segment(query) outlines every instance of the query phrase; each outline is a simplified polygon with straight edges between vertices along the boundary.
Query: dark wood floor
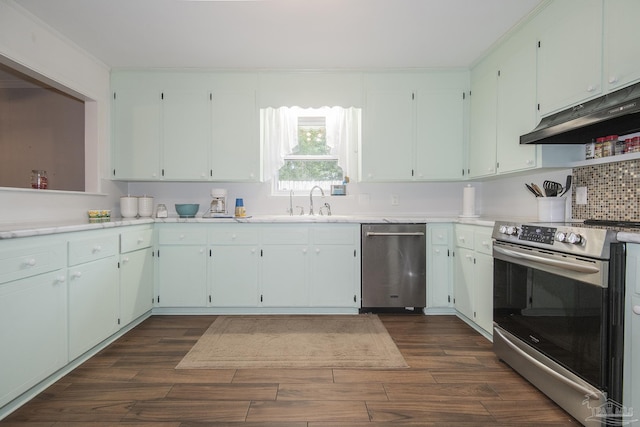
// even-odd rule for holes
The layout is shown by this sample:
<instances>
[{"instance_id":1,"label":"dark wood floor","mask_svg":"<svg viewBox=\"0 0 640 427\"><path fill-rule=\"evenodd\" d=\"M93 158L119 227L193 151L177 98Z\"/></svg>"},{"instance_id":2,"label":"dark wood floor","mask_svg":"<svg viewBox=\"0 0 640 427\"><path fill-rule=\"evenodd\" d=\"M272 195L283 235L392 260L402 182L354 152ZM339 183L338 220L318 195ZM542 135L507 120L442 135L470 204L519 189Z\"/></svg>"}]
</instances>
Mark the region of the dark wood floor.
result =
<instances>
[{"instance_id":1,"label":"dark wood floor","mask_svg":"<svg viewBox=\"0 0 640 427\"><path fill-rule=\"evenodd\" d=\"M30 402L0 422L0 426L85 426L98 427L115 425L176 427L199 426L263 426L298 427L388 426L401 424L412 426L576 426L580 424L496 358L488 341L454 316L380 315L383 321L411 368L398 370L353 369L273 369L177 370L173 369L215 318L211 316L153 316L53 385Z\"/></svg>"}]
</instances>

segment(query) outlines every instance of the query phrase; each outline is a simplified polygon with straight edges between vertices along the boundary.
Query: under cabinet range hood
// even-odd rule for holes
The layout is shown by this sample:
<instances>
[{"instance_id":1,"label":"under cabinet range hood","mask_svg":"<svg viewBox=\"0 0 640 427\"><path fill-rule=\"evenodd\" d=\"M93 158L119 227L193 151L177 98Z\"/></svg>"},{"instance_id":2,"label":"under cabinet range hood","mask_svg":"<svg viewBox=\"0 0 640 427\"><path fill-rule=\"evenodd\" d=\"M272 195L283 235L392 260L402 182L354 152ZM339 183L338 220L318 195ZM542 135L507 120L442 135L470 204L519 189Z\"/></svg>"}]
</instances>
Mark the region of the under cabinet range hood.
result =
<instances>
[{"instance_id":1,"label":"under cabinet range hood","mask_svg":"<svg viewBox=\"0 0 640 427\"><path fill-rule=\"evenodd\" d=\"M627 87L573 107L542 119L537 127L530 133L520 136L520 144L585 144L598 137L610 135L624 135L640 131L640 83Z\"/></svg>"}]
</instances>

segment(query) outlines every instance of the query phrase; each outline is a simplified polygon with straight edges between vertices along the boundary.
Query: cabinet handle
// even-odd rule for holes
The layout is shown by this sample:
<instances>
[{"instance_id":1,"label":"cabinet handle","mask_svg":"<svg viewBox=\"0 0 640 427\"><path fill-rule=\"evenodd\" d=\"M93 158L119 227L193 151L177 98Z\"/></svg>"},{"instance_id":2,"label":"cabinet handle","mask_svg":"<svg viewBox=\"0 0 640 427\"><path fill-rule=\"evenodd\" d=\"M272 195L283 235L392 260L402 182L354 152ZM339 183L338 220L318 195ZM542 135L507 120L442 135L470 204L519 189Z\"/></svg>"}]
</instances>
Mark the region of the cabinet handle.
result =
<instances>
[{"instance_id":1,"label":"cabinet handle","mask_svg":"<svg viewBox=\"0 0 640 427\"><path fill-rule=\"evenodd\" d=\"M256 253L256 249L254 248L251 249L251 254L255 254Z\"/></svg>"},{"instance_id":2,"label":"cabinet handle","mask_svg":"<svg viewBox=\"0 0 640 427\"><path fill-rule=\"evenodd\" d=\"M490 246L489 242L485 241L484 242L483 240L482 245L488 248L490 247Z\"/></svg>"},{"instance_id":3,"label":"cabinet handle","mask_svg":"<svg viewBox=\"0 0 640 427\"><path fill-rule=\"evenodd\" d=\"M525 164L528 166L532 166L534 164L534 160L530 159L529 159L525 161Z\"/></svg>"},{"instance_id":4,"label":"cabinet handle","mask_svg":"<svg viewBox=\"0 0 640 427\"><path fill-rule=\"evenodd\" d=\"M66 281L66 277L62 275L57 277L56 276L55 282L58 283L64 283Z\"/></svg>"},{"instance_id":5,"label":"cabinet handle","mask_svg":"<svg viewBox=\"0 0 640 427\"><path fill-rule=\"evenodd\" d=\"M640 315L640 305L634 305L633 307L633 311L636 315Z\"/></svg>"},{"instance_id":6,"label":"cabinet handle","mask_svg":"<svg viewBox=\"0 0 640 427\"><path fill-rule=\"evenodd\" d=\"M100 252L102 249L100 245L95 245L93 248L92 252L95 253Z\"/></svg>"},{"instance_id":7,"label":"cabinet handle","mask_svg":"<svg viewBox=\"0 0 640 427\"><path fill-rule=\"evenodd\" d=\"M231 239L234 240L235 240L237 236L235 235L237 234L232 234Z\"/></svg>"},{"instance_id":8,"label":"cabinet handle","mask_svg":"<svg viewBox=\"0 0 640 427\"><path fill-rule=\"evenodd\" d=\"M24 265L27 266L31 267L36 265L36 260L34 259L28 259L23 262Z\"/></svg>"},{"instance_id":9,"label":"cabinet handle","mask_svg":"<svg viewBox=\"0 0 640 427\"><path fill-rule=\"evenodd\" d=\"M616 76L610 76L608 80L608 83L613 84L618 82L619 78Z\"/></svg>"},{"instance_id":10,"label":"cabinet handle","mask_svg":"<svg viewBox=\"0 0 640 427\"><path fill-rule=\"evenodd\" d=\"M468 258L466 259L471 260L473 257L470 255L466 255L465 258Z\"/></svg>"},{"instance_id":11,"label":"cabinet handle","mask_svg":"<svg viewBox=\"0 0 640 427\"><path fill-rule=\"evenodd\" d=\"M308 250L306 249L308 248L303 248L302 250L303 254L306 254Z\"/></svg>"},{"instance_id":12,"label":"cabinet handle","mask_svg":"<svg viewBox=\"0 0 640 427\"><path fill-rule=\"evenodd\" d=\"M182 240L186 237L184 236L186 235L182 234L180 236L179 234L179 239Z\"/></svg>"},{"instance_id":13,"label":"cabinet handle","mask_svg":"<svg viewBox=\"0 0 640 427\"><path fill-rule=\"evenodd\" d=\"M318 248L315 249L316 254L319 254L320 253L320 249Z\"/></svg>"},{"instance_id":14,"label":"cabinet handle","mask_svg":"<svg viewBox=\"0 0 640 427\"><path fill-rule=\"evenodd\" d=\"M78 271L77 271L72 274L72 278L76 278L75 279L82 277L82 272Z\"/></svg>"},{"instance_id":15,"label":"cabinet handle","mask_svg":"<svg viewBox=\"0 0 640 427\"><path fill-rule=\"evenodd\" d=\"M438 249L437 248L434 252L437 254L440 254L440 250Z\"/></svg>"},{"instance_id":16,"label":"cabinet handle","mask_svg":"<svg viewBox=\"0 0 640 427\"><path fill-rule=\"evenodd\" d=\"M199 251L200 254L204 254L205 250L204 248L201 248Z\"/></svg>"},{"instance_id":17,"label":"cabinet handle","mask_svg":"<svg viewBox=\"0 0 640 427\"><path fill-rule=\"evenodd\" d=\"M593 92L595 90L595 86L591 85L590 85L586 88L587 92Z\"/></svg>"},{"instance_id":18,"label":"cabinet handle","mask_svg":"<svg viewBox=\"0 0 640 427\"><path fill-rule=\"evenodd\" d=\"M139 237L137 240L137 242L138 244L143 243L144 239L143 237Z\"/></svg>"},{"instance_id":19,"label":"cabinet handle","mask_svg":"<svg viewBox=\"0 0 640 427\"><path fill-rule=\"evenodd\" d=\"M459 241L463 242L465 241L465 237L464 236L460 236L458 237Z\"/></svg>"},{"instance_id":20,"label":"cabinet handle","mask_svg":"<svg viewBox=\"0 0 640 427\"><path fill-rule=\"evenodd\" d=\"M131 260L127 257L126 257L122 259L123 264L128 262Z\"/></svg>"}]
</instances>

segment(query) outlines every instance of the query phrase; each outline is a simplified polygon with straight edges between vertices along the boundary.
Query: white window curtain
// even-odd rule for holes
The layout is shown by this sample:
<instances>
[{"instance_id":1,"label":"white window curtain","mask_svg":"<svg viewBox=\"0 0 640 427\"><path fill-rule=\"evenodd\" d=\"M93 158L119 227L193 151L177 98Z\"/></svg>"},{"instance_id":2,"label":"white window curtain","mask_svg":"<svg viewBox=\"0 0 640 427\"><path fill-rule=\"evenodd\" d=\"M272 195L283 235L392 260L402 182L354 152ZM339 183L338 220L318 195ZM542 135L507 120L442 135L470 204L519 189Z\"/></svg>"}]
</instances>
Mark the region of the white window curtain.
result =
<instances>
[{"instance_id":1,"label":"white window curtain","mask_svg":"<svg viewBox=\"0 0 640 427\"><path fill-rule=\"evenodd\" d=\"M338 156L338 164L347 174L348 157L351 140L356 140L359 130L360 108L327 107L306 109L298 107L284 107L276 108L268 107L261 110L265 161L264 168L265 177L269 179L276 177L279 169L285 164L285 156L291 153L297 144L297 125L299 116L326 116L327 145L331 148L331 154Z\"/></svg>"}]
</instances>

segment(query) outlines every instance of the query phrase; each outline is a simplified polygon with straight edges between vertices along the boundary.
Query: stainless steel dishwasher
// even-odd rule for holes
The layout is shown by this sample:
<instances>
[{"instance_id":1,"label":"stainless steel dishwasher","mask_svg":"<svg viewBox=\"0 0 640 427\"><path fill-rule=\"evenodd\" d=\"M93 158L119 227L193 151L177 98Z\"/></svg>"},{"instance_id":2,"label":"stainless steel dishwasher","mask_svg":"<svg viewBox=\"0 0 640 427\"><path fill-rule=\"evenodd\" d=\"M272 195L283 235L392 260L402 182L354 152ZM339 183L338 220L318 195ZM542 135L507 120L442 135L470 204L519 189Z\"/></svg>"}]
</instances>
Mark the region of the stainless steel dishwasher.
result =
<instances>
[{"instance_id":1,"label":"stainless steel dishwasher","mask_svg":"<svg viewBox=\"0 0 640 427\"><path fill-rule=\"evenodd\" d=\"M362 308L423 308L426 304L426 224L363 224L361 229L362 237Z\"/></svg>"}]
</instances>

